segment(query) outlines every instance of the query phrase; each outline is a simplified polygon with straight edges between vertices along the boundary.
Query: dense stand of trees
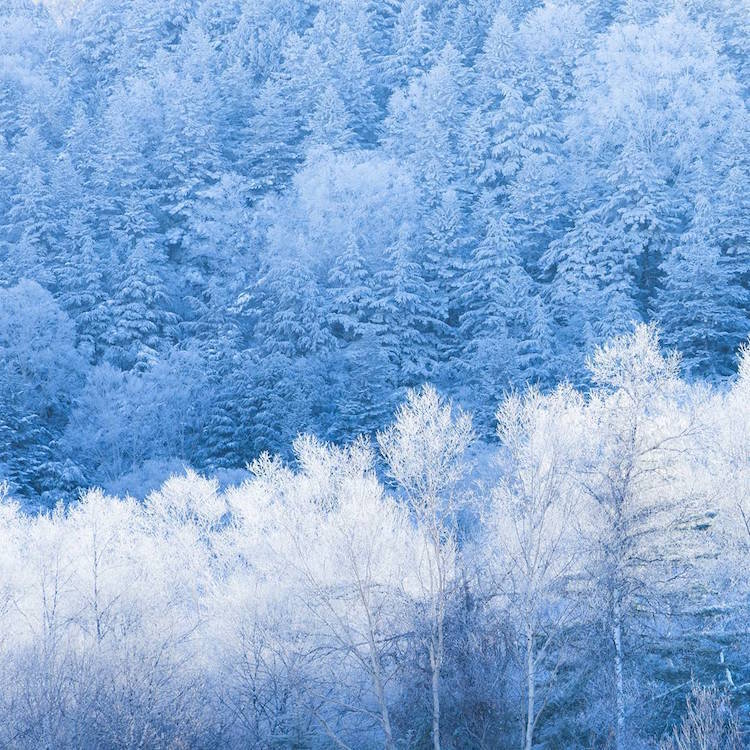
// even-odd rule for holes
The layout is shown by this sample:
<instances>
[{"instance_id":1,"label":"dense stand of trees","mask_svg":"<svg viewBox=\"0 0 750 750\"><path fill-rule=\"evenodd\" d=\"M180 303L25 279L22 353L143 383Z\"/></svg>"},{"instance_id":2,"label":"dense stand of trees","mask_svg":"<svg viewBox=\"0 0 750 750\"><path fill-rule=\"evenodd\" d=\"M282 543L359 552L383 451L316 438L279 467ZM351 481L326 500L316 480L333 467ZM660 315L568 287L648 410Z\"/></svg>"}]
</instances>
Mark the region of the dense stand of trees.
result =
<instances>
[{"instance_id":1,"label":"dense stand of trees","mask_svg":"<svg viewBox=\"0 0 750 750\"><path fill-rule=\"evenodd\" d=\"M36 516L22 513L9 495L0 506L0 748L47 748L387 748L616 748L620 750L739 750L750 727L748 605L750 593L750 349L745 349L731 389L717 390L681 380L678 358L662 355L655 330L644 325L598 349L588 362L594 388L586 395L566 385L545 394L534 388L508 396L497 410L498 447L478 450L471 417L428 386L412 392L374 443L363 436L341 447L307 435L296 439L292 464L265 453L254 462L250 479L227 490L193 472L173 477L142 503L91 491L76 502Z\"/></svg>"},{"instance_id":2,"label":"dense stand of trees","mask_svg":"<svg viewBox=\"0 0 750 750\"><path fill-rule=\"evenodd\" d=\"M666 344L683 352L687 377L717 381L732 375L736 350L750 329L748 223L747 8L734 0L643 2L632 0L394 0L351 2L340 0L87 0L69 3L4 0L0 5L0 460L0 471L18 498L52 504L61 496L74 499L79 488L126 481L133 487L183 462L203 472L243 466L266 450L286 454L300 431L341 442L382 429L408 390L430 381L473 413L480 437L494 439L493 412L510 386L590 383L583 362L598 344L640 322L658 321ZM604 509L626 490L595 472L590 482Z\"/></svg>"}]
</instances>

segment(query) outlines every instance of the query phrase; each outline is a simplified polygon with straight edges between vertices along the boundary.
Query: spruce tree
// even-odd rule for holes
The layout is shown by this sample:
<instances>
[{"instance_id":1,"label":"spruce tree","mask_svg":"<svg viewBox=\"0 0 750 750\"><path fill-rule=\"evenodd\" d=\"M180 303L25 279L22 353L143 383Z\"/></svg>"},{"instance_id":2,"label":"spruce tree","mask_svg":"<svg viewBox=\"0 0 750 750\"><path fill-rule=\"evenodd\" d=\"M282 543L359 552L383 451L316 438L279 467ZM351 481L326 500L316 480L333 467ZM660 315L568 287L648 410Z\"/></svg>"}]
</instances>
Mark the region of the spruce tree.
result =
<instances>
[{"instance_id":1,"label":"spruce tree","mask_svg":"<svg viewBox=\"0 0 750 750\"><path fill-rule=\"evenodd\" d=\"M721 253L715 215L710 201L699 195L692 224L664 263L665 281L659 297L658 315L664 332L664 340L667 345L684 353L685 368L692 376L708 378L727 377L734 369L732 358L750 329L750 293L736 273L735 257Z\"/></svg>"},{"instance_id":2,"label":"spruce tree","mask_svg":"<svg viewBox=\"0 0 750 750\"><path fill-rule=\"evenodd\" d=\"M113 299L112 310L112 322L106 337L109 348L107 358L126 369L137 365L146 366L149 360L155 356L163 344L170 339L177 318L171 310L171 302L168 289L162 276L163 262L159 248L142 239L136 242L135 246L129 254Z\"/></svg>"},{"instance_id":3,"label":"spruce tree","mask_svg":"<svg viewBox=\"0 0 750 750\"><path fill-rule=\"evenodd\" d=\"M67 230L68 238L65 261L60 278L60 304L75 323L79 350L92 363L97 363L103 352L105 334L111 324L108 298L102 259L99 255L84 211L75 209L71 215Z\"/></svg>"}]
</instances>

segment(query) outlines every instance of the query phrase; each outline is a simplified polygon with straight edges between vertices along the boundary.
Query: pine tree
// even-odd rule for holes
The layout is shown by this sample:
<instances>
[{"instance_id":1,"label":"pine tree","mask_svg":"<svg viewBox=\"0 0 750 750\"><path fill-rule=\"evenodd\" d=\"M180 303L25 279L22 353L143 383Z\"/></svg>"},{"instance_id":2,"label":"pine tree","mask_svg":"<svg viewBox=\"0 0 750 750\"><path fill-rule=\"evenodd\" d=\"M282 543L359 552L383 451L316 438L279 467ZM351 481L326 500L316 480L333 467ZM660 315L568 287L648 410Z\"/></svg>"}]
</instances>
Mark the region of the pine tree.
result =
<instances>
[{"instance_id":1,"label":"pine tree","mask_svg":"<svg viewBox=\"0 0 750 750\"><path fill-rule=\"evenodd\" d=\"M422 182L426 202L430 207L438 204L444 191L462 187L464 174L459 155L459 146L468 113L468 89L469 75L457 51L450 45L446 45L430 69L410 82L408 87L396 91L389 101L387 117L384 124L386 131L385 146L398 157L407 159Z\"/></svg>"},{"instance_id":2,"label":"pine tree","mask_svg":"<svg viewBox=\"0 0 750 750\"><path fill-rule=\"evenodd\" d=\"M647 319L659 282L659 266L669 250L677 220L677 212L667 186L667 179L645 154L639 149L626 147L618 159L614 161L608 182L617 186L606 205L607 218L614 219L613 233L621 247L623 255L629 254L635 265L635 300L642 319Z\"/></svg>"},{"instance_id":3,"label":"pine tree","mask_svg":"<svg viewBox=\"0 0 750 750\"><path fill-rule=\"evenodd\" d=\"M247 406L249 387L249 374L254 364L247 352L241 350L241 341L236 327L228 327L215 333L214 337L206 341L201 349L208 386L205 428L195 456L196 467L205 470L213 470L224 467L242 467L252 460L252 425L248 419Z\"/></svg>"},{"instance_id":4,"label":"pine tree","mask_svg":"<svg viewBox=\"0 0 750 750\"><path fill-rule=\"evenodd\" d=\"M170 308L171 304L169 293L160 272L163 266L160 250L144 240L138 240L127 258L125 267L112 303L112 323L106 337L109 348L107 358L125 368L146 365L156 354L165 342L169 340L176 317Z\"/></svg>"},{"instance_id":5,"label":"pine tree","mask_svg":"<svg viewBox=\"0 0 750 750\"><path fill-rule=\"evenodd\" d=\"M238 173L224 173L216 183L211 183L197 191L186 229L181 241L177 302L178 312L181 318L181 328L186 336L209 340L217 331L221 331L231 314L230 308L239 291L257 271L257 256L250 239L251 209L251 190L249 181Z\"/></svg>"},{"instance_id":6,"label":"pine tree","mask_svg":"<svg viewBox=\"0 0 750 750\"><path fill-rule=\"evenodd\" d=\"M319 99L308 121L306 128L308 134L306 140L307 146L325 146L337 150L342 150L353 145L355 138L354 133L351 127L351 118L343 102L333 86L329 84Z\"/></svg>"},{"instance_id":7,"label":"pine tree","mask_svg":"<svg viewBox=\"0 0 750 750\"><path fill-rule=\"evenodd\" d=\"M698 196L693 223L663 265L666 278L660 296L658 310L666 344L685 353L684 360L687 371L694 377L718 378L727 376L733 371L732 358L750 329L750 290L744 287L734 268L734 258L721 252L713 207L708 199Z\"/></svg>"},{"instance_id":8,"label":"pine tree","mask_svg":"<svg viewBox=\"0 0 750 750\"><path fill-rule=\"evenodd\" d=\"M14 158L10 165L14 168L15 184L11 193L7 216L1 219L0 260L5 278L11 283L23 278L33 278L46 286L53 287L55 282L54 256L62 233L62 216L50 175L51 156L47 145L36 131L32 129L21 138L14 148Z\"/></svg>"},{"instance_id":9,"label":"pine tree","mask_svg":"<svg viewBox=\"0 0 750 750\"><path fill-rule=\"evenodd\" d=\"M256 194L262 195L269 191L279 190L287 184L302 159L303 120L302 109L288 91L287 75L279 74L268 78L261 86L253 107L253 112L249 124L248 147L244 168L249 177L251 187Z\"/></svg>"},{"instance_id":10,"label":"pine tree","mask_svg":"<svg viewBox=\"0 0 750 750\"><path fill-rule=\"evenodd\" d=\"M567 190L566 157L562 124L565 111L563 102L555 101L546 86L542 86L540 91L525 106L523 115L524 131L519 140L524 144L523 153L518 155L520 166L512 181L502 193L507 196L508 210L513 216L522 259L526 268L537 276L539 260L552 241L568 227L570 209L566 201Z\"/></svg>"},{"instance_id":11,"label":"pine tree","mask_svg":"<svg viewBox=\"0 0 750 750\"><path fill-rule=\"evenodd\" d=\"M482 334L483 331L490 331L508 323L515 312L509 307L512 303L509 298L508 287L512 270L518 265L517 251L512 235L512 230L504 216L488 211L485 217L486 224L482 239L477 243L472 252L468 270L464 277L461 292L461 300L463 312L461 318L461 335L463 340L469 341Z\"/></svg>"},{"instance_id":12,"label":"pine tree","mask_svg":"<svg viewBox=\"0 0 750 750\"><path fill-rule=\"evenodd\" d=\"M52 437L38 414L25 411L11 396L4 391L0 395L0 443L4 446L0 461L0 476L9 483L10 491L15 495L32 501L37 499L47 490L54 489L48 466L52 458Z\"/></svg>"},{"instance_id":13,"label":"pine tree","mask_svg":"<svg viewBox=\"0 0 750 750\"><path fill-rule=\"evenodd\" d=\"M370 326L358 339L351 341L338 353L341 363L336 369L334 376L335 409L328 423L327 438L338 443L347 443L364 434L372 436L387 421L397 402L395 385L397 372L388 356L388 352L374 326Z\"/></svg>"},{"instance_id":14,"label":"pine tree","mask_svg":"<svg viewBox=\"0 0 750 750\"><path fill-rule=\"evenodd\" d=\"M60 304L76 324L78 347L91 363L97 363L103 352L105 334L111 324L110 313L107 303L108 299L101 259L97 253L94 241L91 235L85 211L75 209L71 214L67 230L68 246L60 280Z\"/></svg>"},{"instance_id":15,"label":"pine tree","mask_svg":"<svg viewBox=\"0 0 750 750\"><path fill-rule=\"evenodd\" d=\"M0 452L0 476L8 477L14 490L25 498L38 500L45 491L62 490L54 467L59 451L56 444L70 411L72 400L81 384L83 364L75 347L75 332L73 324L50 293L36 282L24 279L14 287L3 289L0 295L0 439L4 447Z\"/></svg>"},{"instance_id":16,"label":"pine tree","mask_svg":"<svg viewBox=\"0 0 750 750\"><path fill-rule=\"evenodd\" d=\"M350 235L346 246L342 253L336 258L328 276L327 290L330 297L328 316L331 330L337 338L346 342L358 339L370 328L372 311L374 304L372 285L372 278L360 250L359 243L354 235Z\"/></svg>"},{"instance_id":17,"label":"pine tree","mask_svg":"<svg viewBox=\"0 0 750 750\"><path fill-rule=\"evenodd\" d=\"M469 180L476 184L480 180L480 176L484 174L489 156L490 146L489 133L485 123L485 114L477 107L468 116L463 130L459 137L458 147L461 154L461 161L465 166Z\"/></svg>"},{"instance_id":18,"label":"pine tree","mask_svg":"<svg viewBox=\"0 0 750 750\"><path fill-rule=\"evenodd\" d=\"M373 90L376 71L371 60L366 60L361 49L361 41L353 28L345 21L337 27L326 61L334 85L351 116L351 126L359 144L366 146L374 146L377 132L375 125L381 114Z\"/></svg>"},{"instance_id":19,"label":"pine tree","mask_svg":"<svg viewBox=\"0 0 750 750\"><path fill-rule=\"evenodd\" d=\"M385 267L377 274L377 293L374 322L378 325L383 347L396 370L396 381L393 386L399 390L416 386L434 379L438 371L437 350L434 343L433 332L442 324L434 318L434 309L430 301L430 292L422 268L415 258L415 248L419 246L419 238L408 225L401 225L396 240L387 250Z\"/></svg>"},{"instance_id":20,"label":"pine tree","mask_svg":"<svg viewBox=\"0 0 750 750\"><path fill-rule=\"evenodd\" d=\"M403 86L412 78L426 69L429 59L429 53L433 46L433 30L425 12L425 4L420 0L405 0L401 5L391 36L391 52L386 62L389 88L393 89Z\"/></svg>"},{"instance_id":21,"label":"pine tree","mask_svg":"<svg viewBox=\"0 0 750 750\"><path fill-rule=\"evenodd\" d=\"M270 352L257 351L252 354L248 362L249 369L246 389L241 403L243 418L249 422L249 442L247 452L253 457L267 451L290 458L292 442L301 433L326 434L333 422L330 411L335 402L330 397L332 389L331 379L336 373L331 369L324 353L291 356L279 349Z\"/></svg>"},{"instance_id":22,"label":"pine tree","mask_svg":"<svg viewBox=\"0 0 750 750\"><path fill-rule=\"evenodd\" d=\"M432 332L435 343L437 355L440 359L447 360L457 344L456 337L460 307L457 297L466 259L466 252L470 239L466 222L466 213L456 190L449 189L440 194L439 201L428 213L424 220L425 230L421 263L425 280L428 286L434 319L438 324Z\"/></svg>"},{"instance_id":23,"label":"pine tree","mask_svg":"<svg viewBox=\"0 0 750 750\"><path fill-rule=\"evenodd\" d=\"M211 57L213 50L205 45L199 45L196 61L188 57L180 69L167 68L162 71L158 83L163 100L162 109L164 126L159 145L153 161L158 180L155 197L161 217L160 231L164 234L168 255L180 263L183 253L183 244L194 216L199 193L220 178L222 166L212 113L217 106L215 102L215 87L209 73L212 67Z\"/></svg>"},{"instance_id":24,"label":"pine tree","mask_svg":"<svg viewBox=\"0 0 750 750\"><path fill-rule=\"evenodd\" d=\"M367 268L356 238L352 234L344 251L336 260L329 274L328 290L331 297L329 305L329 318L332 331L340 343L337 355L343 361L335 376L335 406L329 438L336 441L350 441L361 433L373 434L387 417L393 404L392 394L396 386L397 372L389 357L388 344L393 333L386 330L380 314L374 277Z\"/></svg>"},{"instance_id":25,"label":"pine tree","mask_svg":"<svg viewBox=\"0 0 750 750\"><path fill-rule=\"evenodd\" d=\"M477 75L474 87L476 103L482 111L488 115L498 107L506 92L504 87L507 83L509 75L518 65L518 52L513 24L501 7L494 15L476 62Z\"/></svg>"},{"instance_id":26,"label":"pine tree","mask_svg":"<svg viewBox=\"0 0 750 750\"><path fill-rule=\"evenodd\" d=\"M278 352L290 357L312 354L328 349L332 343L330 334L326 329L323 314L323 298L313 274L299 262L291 258L268 262L263 268L251 297L253 306L251 312L255 320L254 335L263 349L270 352Z\"/></svg>"},{"instance_id":27,"label":"pine tree","mask_svg":"<svg viewBox=\"0 0 750 750\"><path fill-rule=\"evenodd\" d=\"M467 272L463 277L460 293L462 312L460 320L460 332L463 345L461 358L472 400L477 409L478 423L488 435L492 432L494 421L494 412L504 393L517 381L520 369L517 359L517 343L513 337L516 316L520 313L513 305L521 300L514 299L515 272L522 274L510 227L503 217L488 210L484 235L473 250Z\"/></svg>"},{"instance_id":28,"label":"pine tree","mask_svg":"<svg viewBox=\"0 0 750 750\"><path fill-rule=\"evenodd\" d=\"M574 218L573 227L564 235L552 243L542 259L548 273L553 276L549 289L549 300L559 327L562 341L562 359L558 365L563 372L580 373L585 355L591 352L591 344L599 345L610 337L624 333L635 322L641 321L636 298L637 260L619 245L617 237L606 224L605 212L599 205Z\"/></svg>"}]
</instances>

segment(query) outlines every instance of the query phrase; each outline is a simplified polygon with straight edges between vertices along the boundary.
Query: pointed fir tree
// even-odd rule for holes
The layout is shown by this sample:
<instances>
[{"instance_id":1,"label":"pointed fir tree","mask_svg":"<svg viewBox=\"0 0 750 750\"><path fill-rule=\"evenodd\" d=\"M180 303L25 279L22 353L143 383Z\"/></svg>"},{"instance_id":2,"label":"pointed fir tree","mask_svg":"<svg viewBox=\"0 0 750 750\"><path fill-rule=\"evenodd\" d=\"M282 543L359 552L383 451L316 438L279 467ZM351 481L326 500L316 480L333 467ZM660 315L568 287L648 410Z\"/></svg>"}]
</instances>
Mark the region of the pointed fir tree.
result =
<instances>
[{"instance_id":1,"label":"pointed fir tree","mask_svg":"<svg viewBox=\"0 0 750 750\"><path fill-rule=\"evenodd\" d=\"M9 489L13 495L31 501L38 500L43 493L54 488L50 468L52 457L53 438L38 414L26 411L22 407L11 395L3 391L0 395L0 443L4 446L0 460L0 476L9 483Z\"/></svg>"},{"instance_id":2,"label":"pointed fir tree","mask_svg":"<svg viewBox=\"0 0 750 750\"><path fill-rule=\"evenodd\" d=\"M177 318L171 310L171 302L167 286L161 274L163 263L159 249L141 239L130 252L112 303L112 322L107 335L108 359L126 369L137 365L144 366L171 337L172 329Z\"/></svg>"},{"instance_id":3,"label":"pointed fir tree","mask_svg":"<svg viewBox=\"0 0 750 750\"><path fill-rule=\"evenodd\" d=\"M197 192L189 218L189 223L181 241L180 272L177 282L177 311L181 318L181 335L205 340L222 331L227 318L231 316L230 308L237 294L257 270L257 256L250 240L251 211L251 191L249 181L243 176L232 172L223 174L219 180L206 186Z\"/></svg>"},{"instance_id":4,"label":"pointed fir tree","mask_svg":"<svg viewBox=\"0 0 750 750\"><path fill-rule=\"evenodd\" d=\"M443 192L438 203L427 214L424 220L425 230L421 260L423 277L427 285L432 311L432 324L430 332L437 358L445 363L455 354L460 343L457 338L461 305L459 300L461 280L465 271L467 249L471 240L466 220L467 216L457 191L451 188Z\"/></svg>"},{"instance_id":5,"label":"pointed fir tree","mask_svg":"<svg viewBox=\"0 0 750 750\"><path fill-rule=\"evenodd\" d=\"M200 349L208 386L206 397L207 401L204 431L195 458L196 468L213 471L220 468L232 468L243 467L254 458L252 451L251 424L248 419L247 404L249 388L249 374L252 368L249 352L242 350L242 342L237 326L228 325L216 331L214 338L205 340Z\"/></svg>"},{"instance_id":6,"label":"pointed fir tree","mask_svg":"<svg viewBox=\"0 0 750 750\"><path fill-rule=\"evenodd\" d=\"M243 171L247 173L251 188L256 195L262 195L270 191L278 191L287 185L302 159L303 153L304 120L300 105L289 95L287 78L282 72L268 78L261 86L254 103L248 129L248 148L244 160Z\"/></svg>"},{"instance_id":7,"label":"pointed fir tree","mask_svg":"<svg viewBox=\"0 0 750 750\"><path fill-rule=\"evenodd\" d=\"M734 355L750 329L750 293L735 272L733 257L722 254L718 241L713 207L707 198L698 196L692 225L664 263L665 280L659 296L658 315L662 328L665 345L684 352L684 367L691 376L713 379L729 376L732 372Z\"/></svg>"},{"instance_id":8,"label":"pointed fir tree","mask_svg":"<svg viewBox=\"0 0 750 750\"><path fill-rule=\"evenodd\" d=\"M506 390L517 380L519 369L517 358L517 343L513 338L512 328L519 311L514 308L515 303L513 285L515 272L523 273L518 261L511 228L502 216L491 210L486 210L484 235L474 248L460 290L461 313L460 322L460 336L462 343L462 368L469 397L478 410L478 420L486 431L491 434L495 410Z\"/></svg>"},{"instance_id":9,"label":"pointed fir tree","mask_svg":"<svg viewBox=\"0 0 750 750\"><path fill-rule=\"evenodd\" d=\"M405 388L412 388L435 379L438 372L438 355L433 333L441 324L434 316L434 309L430 299L430 289L421 266L415 257L415 249L421 242L411 226L403 225L399 229L396 241L386 249L386 266L378 272L376 284L377 293L374 320L380 331L380 336L389 360L395 368L396 378L394 386L401 394Z\"/></svg>"},{"instance_id":10,"label":"pointed fir tree","mask_svg":"<svg viewBox=\"0 0 750 750\"><path fill-rule=\"evenodd\" d=\"M337 27L327 60L332 82L344 103L349 116L350 125L358 144L367 147L374 147L377 143L377 129L376 124L380 117L380 108L376 100L375 83L378 71L373 61L365 58L362 47L362 42L353 29L345 21Z\"/></svg>"},{"instance_id":11,"label":"pointed fir tree","mask_svg":"<svg viewBox=\"0 0 750 750\"><path fill-rule=\"evenodd\" d=\"M399 401L397 397L398 389L394 389L396 370L388 355L388 351L374 327L369 327L359 338L348 343L338 356L341 364L335 369L333 388L335 396L335 411L328 423L327 438L337 443L349 443L362 434L372 436L386 423Z\"/></svg>"},{"instance_id":12,"label":"pointed fir tree","mask_svg":"<svg viewBox=\"0 0 750 750\"><path fill-rule=\"evenodd\" d=\"M49 172L50 153L48 147L35 130L29 130L15 146L10 167L14 168L15 185L10 193L10 203L6 216L1 219L0 254L4 277L11 283L23 278L32 278L53 289L55 282L55 253L63 233L62 210L56 196Z\"/></svg>"},{"instance_id":13,"label":"pointed fir tree","mask_svg":"<svg viewBox=\"0 0 750 750\"><path fill-rule=\"evenodd\" d=\"M391 37L391 51L386 61L387 80L391 89L403 86L412 78L426 69L429 61L429 56L434 44L434 32L425 12L425 3L421 0L406 0L400 4L400 9L395 21Z\"/></svg>"},{"instance_id":14,"label":"pointed fir tree","mask_svg":"<svg viewBox=\"0 0 750 750\"><path fill-rule=\"evenodd\" d=\"M272 260L264 266L256 285L248 297L248 301L254 321L254 335L259 345L266 351L278 352L290 357L310 355L328 349L332 343L331 336L325 325L324 312L324 299L314 275L299 261L292 259Z\"/></svg>"},{"instance_id":15,"label":"pointed fir tree","mask_svg":"<svg viewBox=\"0 0 750 750\"><path fill-rule=\"evenodd\" d=\"M365 263L356 237L351 233L345 248L335 260L328 275L327 292L330 298L328 313L329 326L334 336L341 341L348 342L361 338L371 325L371 318L374 305L372 282L372 277Z\"/></svg>"},{"instance_id":16,"label":"pointed fir tree","mask_svg":"<svg viewBox=\"0 0 750 750\"><path fill-rule=\"evenodd\" d=\"M477 75L474 87L474 94L477 106L488 115L498 107L505 93L503 85L508 83L509 74L519 65L519 56L513 23L502 8L498 8L494 15L476 62Z\"/></svg>"},{"instance_id":17,"label":"pointed fir tree","mask_svg":"<svg viewBox=\"0 0 750 750\"><path fill-rule=\"evenodd\" d=\"M355 136L351 126L351 117L341 98L330 83L324 90L313 110L306 126L307 136L305 141L308 148L318 146L329 147L337 152L352 146L355 140Z\"/></svg>"},{"instance_id":18,"label":"pointed fir tree","mask_svg":"<svg viewBox=\"0 0 750 750\"><path fill-rule=\"evenodd\" d=\"M67 252L60 283L60 304L75 323L79 350L92 364L98 362L103 352L105 334L111 325L107 291L105 284L102 259L97 255L95 244L90 232L85 212L81 210L74 210L71 214L67 230L68 240Z\"/></svg>"},{"instance_id":19,"label":"pointed fir tree","mask_svg":"<svg viewBox=\"0 0 750 750\"><path fill-rule=\"evenodd\" d=\"M334 375L335 412L331 420L332 429L327 436L333 441L351 440L361 433L373 433L386 420L393 403L392 395L396 384L396 368L389 356L388 343L392 341L390 333L385 330L378 306L376 280L369 271L362 256L356 236L350 235L346 248L336 260L329 274L328 292L331 297L329 317L332 332L340 342L339 356L343 364Z\"/></svg>"},{"instance_id":20,"label":"pointed fir tree","mask_svg":"<svg viewBox=\"0 0 750 750\"><path fill-rule=\"evenodd\" d=\"M446 45L430 68L404 88L396 91L388 103L388 114L384 123L386 148L395 156L407 160L422 183L426 203L431 206L438 205L445 190L462 188L465 181L465 172L460 155L460 141L469 111L468 93L469 73L463 64L459 53L450 45Z\"/></svg>"}]
</instances>

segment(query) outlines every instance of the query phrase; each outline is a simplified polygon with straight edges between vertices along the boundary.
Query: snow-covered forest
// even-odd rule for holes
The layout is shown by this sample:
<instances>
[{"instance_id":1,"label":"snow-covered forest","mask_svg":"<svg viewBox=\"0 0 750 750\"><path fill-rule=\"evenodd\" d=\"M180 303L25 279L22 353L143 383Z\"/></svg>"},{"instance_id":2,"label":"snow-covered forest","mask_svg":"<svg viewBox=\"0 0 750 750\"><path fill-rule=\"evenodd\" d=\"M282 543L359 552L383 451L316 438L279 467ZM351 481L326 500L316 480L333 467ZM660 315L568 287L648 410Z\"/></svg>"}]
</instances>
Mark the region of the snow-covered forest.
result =
<instances>
[{"instance_id":1,"label":"snow-covered forest","mask_svg":"<svg viewBox=\"0 0 750 750\"><path fill-rule=\"evenodd\" d=\"M738 0L0 0L0 750L498 750L737 750L750 745L750 120L750 6Z\"/></svg>"},{"instance_id":2,"label":"snow-covered forest","mask_svg":"<svg viewBox=\"0 0 750 750\"><path fill-rule=\"evenodd\" d=\"M570 386L512 394L498 407L497 433L503 442L490 461L478 451L471 417L427 387L413 391L378 437L337 447L310 436L296 439L293 465L265 454L252 465L252 479L225 491L193 472L172 478L142 503L94 492L50 514L29 515L6 500L0 507L0 745L13 750L155 748L467 749L531 748L647 750L741 750L750 722L750 348L742 356L739 376L729 390L717 391L679 379L679 359L661 354L654 330L644 326L596 351L589 363L592 388L585 396ZM479 460L495 470L475 478Z\"/></svg>"},{"instance_id":3,"label":"snow-covered forest","mask_svg":"<svg viewBox=\"0 0 750 750\"><path fill-rule=\"evenodd\" d=\"M151 488L185 464L205 473L242 468L266 450L288 457L299 432L339 443L384 427L409 389L428 382L473 413L479 436L494 441L494 412L508 389L531 383L547 389L564 380L588 387L585 359L597 345L641 322L658 322L665 346L683 352L685 377L719 382L736 371L736 351L750 330L748 154L748 6L743 0L584 0L555 3L515 0L85 0L74 14L58 1L53 15L31 0L1 0L0 5L0 368L0 470L16 497L49 506L91 485L136 492Z\"/></svg>"}]
</instances>

